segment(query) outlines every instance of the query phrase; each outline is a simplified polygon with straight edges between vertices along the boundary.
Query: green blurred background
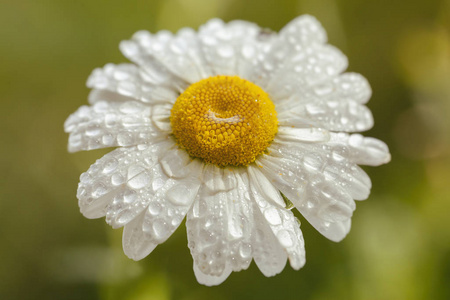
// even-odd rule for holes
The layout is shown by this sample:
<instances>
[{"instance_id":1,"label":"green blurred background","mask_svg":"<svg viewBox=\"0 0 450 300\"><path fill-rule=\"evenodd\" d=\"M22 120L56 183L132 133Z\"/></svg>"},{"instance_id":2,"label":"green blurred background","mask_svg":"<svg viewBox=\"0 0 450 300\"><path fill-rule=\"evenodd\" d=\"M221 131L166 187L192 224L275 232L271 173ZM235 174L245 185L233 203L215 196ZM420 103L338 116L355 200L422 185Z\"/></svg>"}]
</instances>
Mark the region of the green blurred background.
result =
<instances>
[{"instance_id":1,"label":"green blurred background","mask_svg":"<svg viewBox=\"0 0 450 300\"><path fill-rule=\"evenodd\" d=\"M101 1L85 0L2 0L0 4L0 92L1 97L0 198L0 299L253 299L450 299L450 6L448 1L427 0L338 0L155 0ZM374 92L369 105L375 117L375 128L364 134L382 139L391 147L392 163L376 168L365 168L374 182L370 200L358 203L350 235L339 244L328 241L304 221L302 225L306 243L307 264L301 271L293 271L289 266L275 278L265 278L253 263L247 271L234 273L221 286L210 288L199 285L195 279L183 224L169 240L139 263L126 258L121 249L121 230L111 230L103 220L87 220L80 214L75 195L79 175L107 150L70 154L66 152L67 136L63 131L63 121L81 105L87 104L85 81L92 70L109 62L126 62L118 49L118 43L142 28L153 32L163 29L177 30L185 25L196 28L210 18L243 19L277 30L296 16L305 13L315 15L327 29L330 41L349 56L350 70L361 73L368 78Z\"/></svg>"}]
</instances>

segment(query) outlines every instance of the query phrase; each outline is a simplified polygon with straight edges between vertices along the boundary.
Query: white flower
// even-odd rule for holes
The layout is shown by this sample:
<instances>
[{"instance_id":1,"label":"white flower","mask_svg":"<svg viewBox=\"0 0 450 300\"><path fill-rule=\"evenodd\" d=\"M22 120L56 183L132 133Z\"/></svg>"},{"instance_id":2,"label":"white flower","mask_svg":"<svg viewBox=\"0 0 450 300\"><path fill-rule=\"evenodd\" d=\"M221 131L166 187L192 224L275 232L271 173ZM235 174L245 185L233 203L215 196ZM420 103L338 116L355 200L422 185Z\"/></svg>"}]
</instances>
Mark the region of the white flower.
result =
<instances>
[{"instance_id":1,"label":"white flower","mask_svg":"<svg viewBox=\"0 0 450 300\"><path fill-rule=\"evenodd\" d=\"M198 281L206 285L219 285L234 271L246 270L253 259L264 275L272 276L282 271L288 258L293 269L300 269L305 263L304 243L299 223L284 200L289 199L305 218L323 235L333 241L341 241L349 231L356 200L365 200L370 192L371 180L357 164L380 165L391 160L387 146L379 140L348 133L368 130L373 124L371 112L364 105L372 95L367 80L355 73L341 73L347 68L347 58L337 49L327 44L326 32L312 16L301 16L292 21L276 34L244 21L223 22L217 19L209 21L196 32L188 27L174 35L164 30L153 35L145 31L137 32L131 40L122 42L120 47L124 55L136 64L107 65L94 71L88 80L90 106L83 106L66 120L65 130L70 133L69 152L121 146L94 163L87 172L81 175L77 195L81 212L88 218L106 217L106 222L114 228L123 227L123 248L126 255L135 260L141 260L173 233L185 217L190 250L194 260L194 271Z\"/></svg>"}]
</instances>

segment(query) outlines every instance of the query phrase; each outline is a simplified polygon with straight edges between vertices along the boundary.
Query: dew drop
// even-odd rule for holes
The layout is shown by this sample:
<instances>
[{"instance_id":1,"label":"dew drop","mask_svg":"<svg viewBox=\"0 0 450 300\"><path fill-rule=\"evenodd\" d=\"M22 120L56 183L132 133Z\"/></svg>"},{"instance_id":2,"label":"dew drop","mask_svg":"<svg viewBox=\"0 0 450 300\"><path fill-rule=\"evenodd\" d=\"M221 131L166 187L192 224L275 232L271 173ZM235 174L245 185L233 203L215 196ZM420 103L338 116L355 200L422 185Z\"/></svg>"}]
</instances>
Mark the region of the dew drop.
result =
<instances>
[{"instance_id":1,"label":"dew drop","mask_svg":"<svg viewBox=\"0 0 450 300\"><path fill-rule=\"evenodd\" d=\"M322 164L320 157L318 157L314 155L306 155L305 157L304 155L303 162L304 166L311 170L315 171L319 170Z\"/></svg>"},{"instance_id":2,"label":"dew drop","mask_svg":"<svg viewBox=\"0 0 450 300\"><path fill-rule=\"evenodd\" d=\"M111 183L116 186L123 184L125 182L125 178L120 174L118 173L111 175Z\"/></svg>"},{"instance_id":3,"label":"dew drop","mask_svg":"<svg viewBox=\"0 0 450 300\"><path fill-rule=\"evenodd\" d=\"M219 55L224 58L229 58L233 56L234 54L234 50L232 46L228 45L221 45L223 46L219 47L218 52Z\"/></svg>"},{"instance_id":4,"label":"dew drop","mask_svg":"<svg viewBox=\"0 0 450 300\"><path fill-rule=\"evenodd\" d=\"M114 114L110 113L105 116L105 125L108 127L112 127L116 125L117 123L117 116Z\"/></svg>"},{"instance_id":5,"label":"dew drop","mask_svg":"<svg viewBox=\"0 0 450 300\"><path fill-rule=\"evenodd\" d=\"M152 187L153 191L156 191L161 188L165 185L165 181L163 179L159 178L152 180Z\"/></svg>"},{"instance_id":6,"label":"dew drop","mask_svg":"<svg viewBox=\"0 0 450 300\"><path fill-rule=\"evenodd\" d=\"M127 81L122 81L118 83L117 90L120 94L127 96L135 96L137 92L137 88L135 84L131 82ZM124 113L130 113L137 112L134 107L132 112L127 112L123 110L122 111L122 106L120 110Z\"/></svg>"},{"instance_id":7,"label":"dew drop","mask_svg":"<svg viewBox=\"0 0 450 300\"><path fill-rule=\"evenodd\" d=\"M176 205L186 205L192 202L197 193L198 187L193 186L189 187L183 184L178 184L180 185L176 185L170 189L167 193L167 197L170 202Z\"/></svg>"},{"instance_id":8,"label":"dew drop","mask_svg":"<svg viewBox=\"0 0 450 300\"><path fill-rule=\"evenodd\" d=\"M140 125L140 120L138 118L130 116L129 116L122 118L122 123L124 127L135 127Z\"/></svg>"},{"instance_id":9,"label":"dew drop","mask_svg":"<svg viewBox=\"0 0 450 300\"><path fill-rule=\"evenodd\" d=\"M128 204L130 204L137 200L137 195L136 191L127 189L124 193L123 198L124 202Z\"/></svg>"},{"instance_id":10,"label":"dew drop","mask_svg":"<svg viewBox=\"0 0 450 300\"><path fill-rule=\"evenodd\" d=\"M116 169L118 165L118 161L116 159L112 159L108 161L107 161L103 169L103 173L107 174L112 172Z\"/></svg>"},{"instance_id":11,"label":"dew drop","mask_svg":"<svg viewBox=\"0 0 450 300\"><path fill-rule=\"evenodd\" d=\"M332 92L333 88L331 84L322 84L315 87L314 92L319 96L323 96Z\"/></svg>"},{"instance_id":12,"label":"dew drop","mask_svg":"<svg viewBox=\"0 0 450 300\"><path fill-rule=\"evenodd\" d=\"M244 243L242 243L239 248L239 253L241 257L245 258L250 257L252 252L252 248L250 244Z\"/></svg>"},{"instance_id":13,"label":"dew drop","mask_svg":"<svg viewBox=\"0 0 450 300\"><path fill-rule=\"evenodd\" d=\"M267 221L272 225L277 225L281 224L281 219L279 214L276 208L272 207L273 208L269 208L264 211L264 216Z\"/></svg>"},{"instance_id":14,"label":"dew drop","mask_svg":"<svg viewBox=\"0 0 450 300\"><path fill-rule=\"evenodd\" d=\"M119 109L122 113L127 114L135 114L139 113L142 109L141 104L140 106L138 102L129 101L122 104Z\"/></svg>"},{"instance_id":15,"label":"dew drop","mask_svg":"<svg viewBox=\"0 0 450 300\"><path fill-rule=\"evenodd\" d=\"M251 45L244 45L242 49L242 55L247 59L251 59L255 54L255 50L253 46Z\"/></svg>"},{"instance_id":16,"label":"dew drop","mask_svg":"<svg viewBox=\"0 0 450 300\"><path fill-rule=\"evenodd\" d=\"M86 135L89 136L96 136L100 134L101 132L100 127L99 129L98 125L94 125L89 127L88 127L85 132Z\"/></svg>"},{"instance_id":17,"label":"dew drop","mask_svg":"<svg viewBox=\"0 0 450 300\"><path fill-rule=\"evenodd\" d=\"M150 177L148 173L147 172L143 172L129 180L127 185L134 189L139 189L143 188L149 184L150 182Z\"/></svg>"},{"instance_id":18,"label":"dew drop","mask_svg":"<svg viewBox=\"0 0 450 300\"><path fill-rule=\"evenodd\" d=\"M134 217L134 215L132 211L130 210L123 210L117 215L116 220L117 225L122 225L126 224L131 221Z\"/></svg>"},{"instance_id":19,"label":"dew drop","mask_svg":"<svg viewBox=\"0 0 450 300\"><path fill-rule=\"evenodd\" d=\"M94 192L93 190L92 195L94 198L98 198L102 196L107 193L107 191L106 187L103 183L99 183L95 186L94 187Z\"/></svg>"},{"instance_id":20,"label":"dew drop","mask_svg":"<svg viewBox=\"0 0 450 300\"><path fill-rule=\"evenodd\" d=\"M137 55L139 52L138 46L134 43L130 41L125 41L121 43L121 49L124 53L125 56L129 56L128 57Z\"/></svg>"},{"instance_id":21,"label":"dew drop","mask_svg":"<svg viewBox=\"0 0 450 300\"><path fill-rule=\"evenodd\" d=\"M117 136L117 141L120 146L127 146L132 144L133 138L131 134L129 133L122 133Z\"/></svg>"},{"instance_id":22,"label":"dew drop","mask_svg":"<svg viewBox=\"0 0 450 300\"><path fill-rule=\"evenodd\" d=\"M114 141L114 136L110 134L106 134L102 136L102 143L107 146L112 145Z\"/></svg>"},{"instance_id":23,"label":"dew drop","mask_svg":"<svg viewBox=\"0 0 450 300\"><path fill-rule=\"evenodd\" d=\"M117 81L122 81L128 79L130 77L128 73L122 70L115 70L113 74L114 79L119 80Z\"/></svg>"},{"instance_id":24,"label":"dew drop","mask_svg":"<svg viewBox=\"0 0 450 300\"><path fill-rule=\"evenodd\" d=\"M148 212L153 215L155 216L159 214L162 210L162 205L160 203L153 201L149 204L148 208Z\"/></svg>"},{"instance_id":25,"label":"dew drop","mask_svg":"<svg viewBox=\"0 0 450 300\"><path fill-rule=\"evenodd\" d=\"M292 238L290 233L286 230L282 230L278 232L277 236L280 243L283 247L288 248L293 246L294 242Z\"/></svg>"},{"instance_id":26,"label":"dew drop","mask_svg":"<svg viewBox=\"0 0 450 300\"><path fill-rule=\"evenodd\" d=\"M167 235L169 230L168 225L165 221L158 219L153 223L153 230L156 238L159 239L165 238Z\"/></svg>"}]
</instances>

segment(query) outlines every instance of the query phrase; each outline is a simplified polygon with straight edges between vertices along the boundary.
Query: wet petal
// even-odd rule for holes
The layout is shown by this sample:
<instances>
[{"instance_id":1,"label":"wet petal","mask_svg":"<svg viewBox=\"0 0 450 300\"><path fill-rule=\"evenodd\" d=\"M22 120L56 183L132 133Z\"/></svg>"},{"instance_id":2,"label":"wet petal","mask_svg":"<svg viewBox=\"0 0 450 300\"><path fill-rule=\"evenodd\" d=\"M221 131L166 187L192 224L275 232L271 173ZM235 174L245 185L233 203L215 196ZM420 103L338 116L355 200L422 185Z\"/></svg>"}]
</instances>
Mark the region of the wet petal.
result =
<instances>
[{"instance_id":1,"label":"wet petal","mask_svg":"<svg viewBox=\"0 0 450 300\"><path fill-rule=\"evenodd\" d=\"M151 107L136 101L118 102L108 102L100 101L91 106L82 106L65 121L65 131L70 133L68 149L72 152L119 146L132 146L148 142L150 140L156 140L167 132L170 128L169 118L170 112L170 106L162 105L155 105Z\"/></svg>"}]
</instances>

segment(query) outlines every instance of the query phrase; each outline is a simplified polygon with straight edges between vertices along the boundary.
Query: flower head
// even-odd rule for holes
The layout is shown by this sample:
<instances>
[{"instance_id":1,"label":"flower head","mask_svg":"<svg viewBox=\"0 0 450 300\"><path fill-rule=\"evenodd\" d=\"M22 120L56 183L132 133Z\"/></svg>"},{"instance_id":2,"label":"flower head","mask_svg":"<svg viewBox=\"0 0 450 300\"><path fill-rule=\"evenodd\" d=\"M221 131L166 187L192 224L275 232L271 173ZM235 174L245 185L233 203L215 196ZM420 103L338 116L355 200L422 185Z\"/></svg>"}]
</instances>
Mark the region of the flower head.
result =
<instances>
[{"instance_id":1,"label":"flower head","mask_svg":"<svg viewBox=\"0 0 450 300\"><path fill-rule=\"evenodd\" d=\"M365 200L370 192L371 180L357 164L376 165L386 163L391 159L387 146L379 140L348 133L368 130L373 124L372 115L365 105L372 93L366 79L356 73L341 73L347 68L347 59L340 51L326 43L326 33L312 16L302 16L293 20L277 34L261 30L257 25L242 21L223 22L217 19L209 21L196 32L188 27L174 35L163 30L154 35L144 31L137 32L132 39L121 43L120 49L134 64L107 65L94 71L88 80L90 106L83 106L66 120L65 129L69 134L69 152L107 147L119 147L100 159L81 175L77 195L81 212L88 218L104 218L114 228L123 227L123 248L126 255L136 261L144 258L173 233L185 217L190 251L194 260L194 272L199 282L208 285L220 284L234 271L246 270L253 259L264 275L272 276L284 269L287 258L294 269L300 269L305 263L304 243L299 223L284 201L288 198L304 217L324 236L334 241L341 241L349 231L356 200Z\"/></svg>"}]
</instances>

